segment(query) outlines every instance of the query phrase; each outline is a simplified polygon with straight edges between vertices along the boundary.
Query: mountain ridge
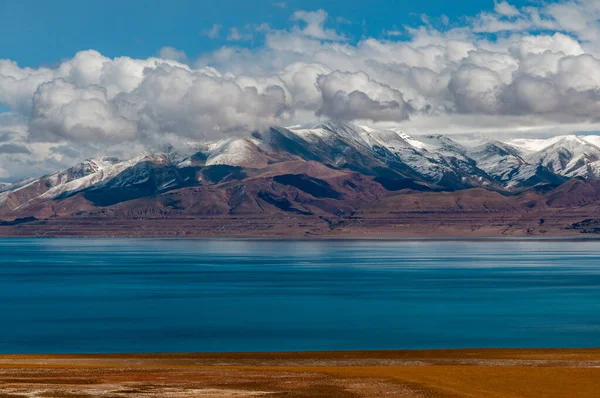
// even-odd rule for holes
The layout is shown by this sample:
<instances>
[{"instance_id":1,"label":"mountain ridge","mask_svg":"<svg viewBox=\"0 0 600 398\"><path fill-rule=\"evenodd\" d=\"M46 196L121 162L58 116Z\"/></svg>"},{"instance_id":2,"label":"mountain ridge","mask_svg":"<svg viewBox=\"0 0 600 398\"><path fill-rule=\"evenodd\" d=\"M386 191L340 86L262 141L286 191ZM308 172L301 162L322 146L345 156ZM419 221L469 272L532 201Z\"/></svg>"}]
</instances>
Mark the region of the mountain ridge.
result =
<instances>
[{"instance_id":1,"label":"mountain ridge","mask_svg":"<svg viewBox=\"0 0 600 398\"><path fill-rule=\"evenodd\" d=\"M105 157L87 160L66 170L0 187L0 219L9 223L17 219L30 221L0 227L0 235L43 234L50 224L75 223L62 229L83 235L82 224L91 231L96 222L124 224L137 220L139 225L185 219L201 229L196 231L169 228L169 234L179 232L186 236L205 236L208 231L199 224L220 228L225 236L254 236L258 223L273 222L270 232L262 230L257 235L335 235L355 224L347 235L379 231L385 235L422 235L424 225L441 235L556 234L574 234L589 231L590 219L594 220L600 173L600 148L593 144L595 137L565 136L531 143L526 140L509 141L483 140L465 143L442 135L411 136L400 130L382 130L330 121L312 126L292 128L275 127L241 138L230 138L216 142L193 143L187 152L177 153L171 150L150 152L127 160ZM155 235L146 227L145 232L134 225L130 231L133 236ZM254 221L245 224L237 217L253 217ZM560 210L548 204L561 203ZM233 223L229 233L224 225ZM287 220L292 223L283 228Z\"/></svg>"}]
</instances>

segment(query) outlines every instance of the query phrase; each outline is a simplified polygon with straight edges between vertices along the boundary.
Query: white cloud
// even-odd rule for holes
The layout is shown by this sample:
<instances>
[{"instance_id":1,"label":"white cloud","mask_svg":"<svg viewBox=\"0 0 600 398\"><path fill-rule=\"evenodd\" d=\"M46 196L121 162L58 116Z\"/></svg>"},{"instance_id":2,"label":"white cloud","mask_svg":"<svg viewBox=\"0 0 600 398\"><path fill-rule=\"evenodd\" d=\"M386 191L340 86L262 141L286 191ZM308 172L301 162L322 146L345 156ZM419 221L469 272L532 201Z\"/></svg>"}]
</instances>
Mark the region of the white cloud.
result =
<instances>
[{"instance_id":1,"label":"white cloud","mask_svg":"<svg viewBox=\"0 0 600 398\"><path fill-rule=\"evenodd\" d=\"M301 62L297 62L289 65L279 74L279 76L289 91L295 107L299 109L311 110L315 111L321 107L322 100L322 96L317 86L318 76L327 75L332 71L327 67L320 64L309 64Z\"/></svg>"},{"instance_id":2,"label":"white cloud","mask_svg":"<svg viewBox=\"0 0 600 398\"><path fill-rule=\"evenodd\" d=\"M137 138L137 130L134 122L120 115L118 110L114 103L109 101L106 89L95 85L90 85L84 88L79 88L74 84L61 79L57 79L50 82L42 84L37 90L33 98L33 109L30 130L31 136L42 141L58 141L63 139L77 141L127 141Z\"/></svg>"},{"instance_id":3,"label":"white cloud","mask_svg":"<svg viewBox=\"0 0 600 398\"><path fill-rule=\"evenodd\" d=\"M187 63L188 59L187 55L184 51L168 46L160 48L158 54L159 58L165 59L172 60L183 63Z\"/></svg>"},{"instance_id":4,"label":"white cloud","mask_svg":"<svg viewBox=\"0 0 600 398\"><path fill-rule=\"evenodd\" d=\"M315 39L337 41L344 40L344 37L340 35L331 29L326 29L324 26L328 16L327 12L321 9L316 11L296 11L292 16L292 21L301 21L304 25L299 32L303 35Z\"/></svg>"},{"instance_id":5,"label":"white cloud","mask_svg":"<svg viewBox=\"0 0 600 398\"><path fill-rule=\"evenodd\" d=\"M352 21L346 18L339 16L335 18L335 21L339 24L347 25L351 25L352 23Z\"/></svg>"},{"instance_id":6,"label":"white cloud","mask_svg":"<svg viewBox=\"0 0 600 398\"><path fill-rule=\"evenodd\" d=\"M65 143L57 144L30 142L29 137L28 126L22 123L17 115L4 113L0 115L0 167L2 170L0 179L9 181L13 181L17 179L42 175L55 170L71 166L74 161L79 159L52 152L52 148L56 145L72 147L78 145L73 143Z\"/></svg>"},{"instance_id":7,"label":"white cloud","mask_svg":"<svg viewBox=\"0 0 600 398\"><path fill-rule=\"evenodd\" d=\"M505 16L510 17L518 16L520 13L517 8L505 1L500 1L495 3L494 11L498 14Z\"/></svg>"},{"instance_id":8,"label":"white cloud","mask_svg":"<svg viewBox=\"0 0 600 398\"><path fill-rule=\"evenodd\" d=\"M248 41L253 39L253 37L251 33L245 32L241 32L239 28L235 27L231 28L228 35L226 39L229 41Z\"/></svg>"},{"instance_id":9,"label":"white cloud","mask_svg":"<svg viewBox=\"0 0 600 398\"><path fill-rule=\"evenodd\" d=\"M14 61L8 60L0 60L0 102L17 112L25 114L29 112L31 108L31 103L33 94L42 83L52 80L55 76L55 71L47 68L31 69L33 68L20 68Z\"/></svg>"},{"instance_id":10,"label":"white cloud","mask_svg":"<svg viewBox=\"0 0 600 398\"><path fill-rule=\"evenodd\" d=\"M499 74L487 68L470 65L466 65L454 72L449 85L450 90L454 97L457 110L463 113L471 113L494 114L500 112L501 108L502 89L504 85Z\"/></svg>"},{"instance_id":11,"label":"white cloud","mask_svg":"<svg viewBox=\"0 0 600 398\"><path fill-rule=\"evenodd\" d=\"M384 35L391 37L399 37L404 35L406 33L396 28L393 29L384 31Z\"/></svg>"},{"instance_id":12,"label":"white cloud","mask_svg":"<svg viewBox=\"0 0 600 398\"><path fill-rule=\"evenodd\" d=\"M327 75L322 75L317 78L317 86L322 95L322 104L317 114L340 120L349 120L362 119L376 122L383 121L401 121L408 118L409 105L404 101L402 93L389 86L373 80L364 72L355 72L355 73L335 71Z\"/></svg>"},{"instance_id":13,"label":"white cloud","mask_svg":"<svg viewBox=\"0 0 600 398\"><path fill-rule=\"evenodd\" d=\"M203 34L211 39L217 39L220 35L220 33L222 29L222 25L220 24L213 24L213 25L210 29L203 31Z\"/></svg>"},{"instance_id":14,"label":"white cloud","mask_svg":"<svg viewBox=\"0 0 600 398\"><path fill-rule=\"evenodd\" d=\"M165 65L146 72L146 77L139 87L129 95L118 98L116 105L131 120L135 120L141 134L150 134L171 133L198 139L213 139L223 134L243 134L275 124L283 123L289 116L286 104L285 90L277 84L267 85L263 87L239 85L236 81L208 70L189 70L181 67Z\"/></svg>"},{"instance_id":15,"label":"white cloud","mask_svg":"<svg viewBox=\"0 0 600 398\"><path fill-rule=\"evenodd\" d=\"M600 86L600 61L589 54L585 54L575 57L565 57L560 60L558 64L558 71L556 77L557 85L564 91L574 90L579 92L599 90Z\"/></svg>"},{"instance_id":16,"label":"white cloud","mask_svg":"<svg viewBox=\"0 0 600 398\"><path fill-rule=\"evenodd\" d=\"M516 37L509 49L509 52L513 53L518 57L524 57L530 54L535 54L539 55L546 52L559 53L564 55L573 56L584 54L584 50L579 42L573 38L561 33L556 33L552 35L546 35L526 36Z\"/></svg>"}]
</instances>

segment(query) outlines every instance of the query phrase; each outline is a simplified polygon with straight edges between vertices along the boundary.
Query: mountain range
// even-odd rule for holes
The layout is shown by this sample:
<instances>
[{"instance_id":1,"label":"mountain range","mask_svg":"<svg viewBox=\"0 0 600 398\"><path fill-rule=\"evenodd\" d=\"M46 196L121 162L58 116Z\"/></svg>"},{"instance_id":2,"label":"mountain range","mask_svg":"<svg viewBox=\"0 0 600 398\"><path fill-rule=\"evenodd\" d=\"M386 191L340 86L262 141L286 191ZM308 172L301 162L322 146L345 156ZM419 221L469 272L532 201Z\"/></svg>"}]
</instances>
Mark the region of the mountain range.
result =
<instances>
[{"instance_id":1,"label":"mountain range","mask_svg":"<svg viewBox=\"0 0 600 398\"><path fill-rule=\"evenodd\" d=\"M489 139L468 139L437 135L411 136L398 129L380 130L352 124L329 121L308 126L276 127L244 137L234 137L214 142L188 144L185 150L150 151L132 159L106 157L90 159L72 167L46 176L0 185L0 236L233 236L256 237L299 236L364 237L551 235L595 234L600 231L600 136L567 135L545 139L514 139L503 142Z\"/></svg>"}]
</instances>

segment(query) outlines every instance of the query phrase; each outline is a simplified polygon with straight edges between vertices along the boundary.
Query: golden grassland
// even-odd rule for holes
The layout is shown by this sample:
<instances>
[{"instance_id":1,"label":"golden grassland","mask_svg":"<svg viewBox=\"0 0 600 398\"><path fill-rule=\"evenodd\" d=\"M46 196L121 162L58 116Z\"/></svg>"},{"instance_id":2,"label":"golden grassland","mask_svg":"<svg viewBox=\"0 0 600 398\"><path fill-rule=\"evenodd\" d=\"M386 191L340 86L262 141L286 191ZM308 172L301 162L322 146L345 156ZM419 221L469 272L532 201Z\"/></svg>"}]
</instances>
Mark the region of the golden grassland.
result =
<instances>
[{"instance_id":1,"label":"golden grassland","mask_svg":"<svg viewBox=\"0 0 600 398\"><path fill-rule=\"evenodd\" d=\"M485 349L476 350L390 351L294 353L101 355L0 355L0 398L50 397L67 398L108 397L113 398L138 397L430 397L600 397L600 349Z\"/></svg>"}]
</instances>

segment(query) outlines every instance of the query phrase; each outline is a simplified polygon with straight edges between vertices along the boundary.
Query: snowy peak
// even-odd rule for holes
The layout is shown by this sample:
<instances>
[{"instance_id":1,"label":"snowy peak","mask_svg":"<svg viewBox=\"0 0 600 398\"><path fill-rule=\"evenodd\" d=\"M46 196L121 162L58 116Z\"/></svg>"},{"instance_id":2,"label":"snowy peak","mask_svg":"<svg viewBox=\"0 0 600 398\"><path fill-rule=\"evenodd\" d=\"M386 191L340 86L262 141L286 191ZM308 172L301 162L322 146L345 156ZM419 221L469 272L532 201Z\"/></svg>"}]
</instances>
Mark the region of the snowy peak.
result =
<instances>
[{"instance_id":1,"label":"snowy peak","mask_svg":"<svg viewBox=\"0 0 600 398\"><path fill-rule=\"evenodd\" d=\"M379 146L389 148L415 148L399 134L393 130L380 130L365 126L356 125L351 123L345 123L330 121L324 123L320 123L309 129L295 128L290 130L299 135L312 135L324 137L328 136L343 139L355 144L369 148L373 148L375 146Z\"/></svg>"},{"instance_id":2,"label":"snowy peak","mask_svg":"<svg viewBox=\"0 0 600 398\"><path fill-rule=\"evenodd\" d=\"M432 135L419 136L419 140L423 148L424 149L430 152L444 155L457 156L463 157L467 151L465 147L452 139L443 135L436 134Z\"/></svg>"},{"instance_id":3,"label":"snowy peak","mask_svg":"<svg viewBox=\"0 0 600 398\"><path fill-rule=\"evenodd\" d=\"M101 158L85 160L81 163L61 172L59 172L49 176L48 178L52 183L54 185L59 185L68 183L72 181L80 179L92 174L94 174L106 169L108 169L121 162L117 158L103 157Z\"/></svg>"},{"instance_id":4,"label":"snowy peak","mask_svg":"<svg viewBox=\"0 0 600 398\"><path fill-rule=\"evenodd\" d=\"M598 150L599 148L592 144L588 141L581 137L573 135L557 137L552 141L556 141L543 150L548 150L552 148L563 148L568 150L574 153L579 152L583 152L588 149L593 150Z\"/></svg>"},{"instance_id":5,"label":"snowy peak","mask_svg":"<svg viewBox=\"0 0 600 398\"><path fill-rule=\"evenodd\" d=\"M48 178L53 184L51 188L40 196L44 198L53 198L66 193L74 193L89 188L102 182L108 179L113 178L129 168L143 161L152 162L165 162L164 156L156 155L145 155L126 161L122 161L118 159L110 157L105 157L87 160L76 166L59 173L52 175Z\"/></svg>"},{"instance_id":6,"label":"snowy peak","mask_svg":"<svg viewBox=\"0 0 600 398\"><path fill-rule=\"evenodd\" d=\"M330 120L325 122L320 122L316 124L310 129L317 130L319 129L326 130L338 135L352 137L357 132L358 126L351 123L347 123L343 122Z\"/></svg>"},{"instance_id":7,"label":"snowy peak","mask_svg":"<svg viewBox=\"0 0 600 398\"><path fill-rule=\"evenodd\" d=\"M244 138L242 139L232 139L219 142L209 148L206 153L207 157L206 166L217 165L228 165L254 168L265 167L268 163L267 157L262 154L259 149L256 141Z\"/></svg>"},{"instance_id":8,"label":"snowy peak","mask_svg":"<svg viewBox=\"0 0 600 398\"><path fill-rule=\"evenodd\" d=\"M398 129L379 130L365 126L359 126L347 123L343 124L330 122L323 124L318 124L316 130L299 129L293 131L303 137L309 137L313 140L318 136L329 136L329 142L340 140L364 154L368 154L407 176L417 177L427 182L455 189L491 183L486 173L476 167L473 161L465 156L466 149L456 141L441 135L436 135L413 137ZM349 152L344 150L345 155Z\"/></svg>"},{"instance_id":9,"label":"snowy peak","mask_svg":"<svg viewBox=\"0 0 600 398\"><path fill-rule=\"evenodd\" d=\"M108 180L113 179L122 173L136 165L144 162L163 165L168 162L166 154L145 154L129 160L123 161L113 157L102 157L86 160L68 169L39 178L12 185L6 190L0 193L0 211L4 206L11 210L18 210L24 207L33 205L43 200L54 199L67 194L73 194L99 185Z\"/></svg>"},{"instance_id":10,"label":"snowy peak","mask_svg":"<svg viewBox=\"0 0 600 398\"><path fill-rule=\"evenodd\" d=\"M534 154L528 158L529 163L539 164L558 174L569 176L574 176L581 175L581 168L586 168L590 163L594 163L600 159L600 148L577 136L563 136L556 140L553 144Z\"/></svg>"},{"instance_id":11,"label":"snowy peak","mask_svg":"<svg viewBox=\"0 0 600 398\"><path fill-rule=\"evenodd\" d=\"M525 153L530 155L541 151L562 141L566 146L578 143L588 143L600 147L600 136L596 135L563 135L561 136L557 136L546 139L513 139L506 141L506 144L516 148Z\"/></svg>"},{"instance_id":12,"label":"snowy peak","mask_svg":"<svg viewBox=\"0 0 600 398\"><path fill-rule=\"evenodd\" d=\"M503 157L513 157L519 159L524 162L522 158L521 153L517 148L505 143L495 140L488 140L471 149L470 154L475 154L479 156L488 157L492 157L496 156Z\"/></svg>"}]
</instances>

